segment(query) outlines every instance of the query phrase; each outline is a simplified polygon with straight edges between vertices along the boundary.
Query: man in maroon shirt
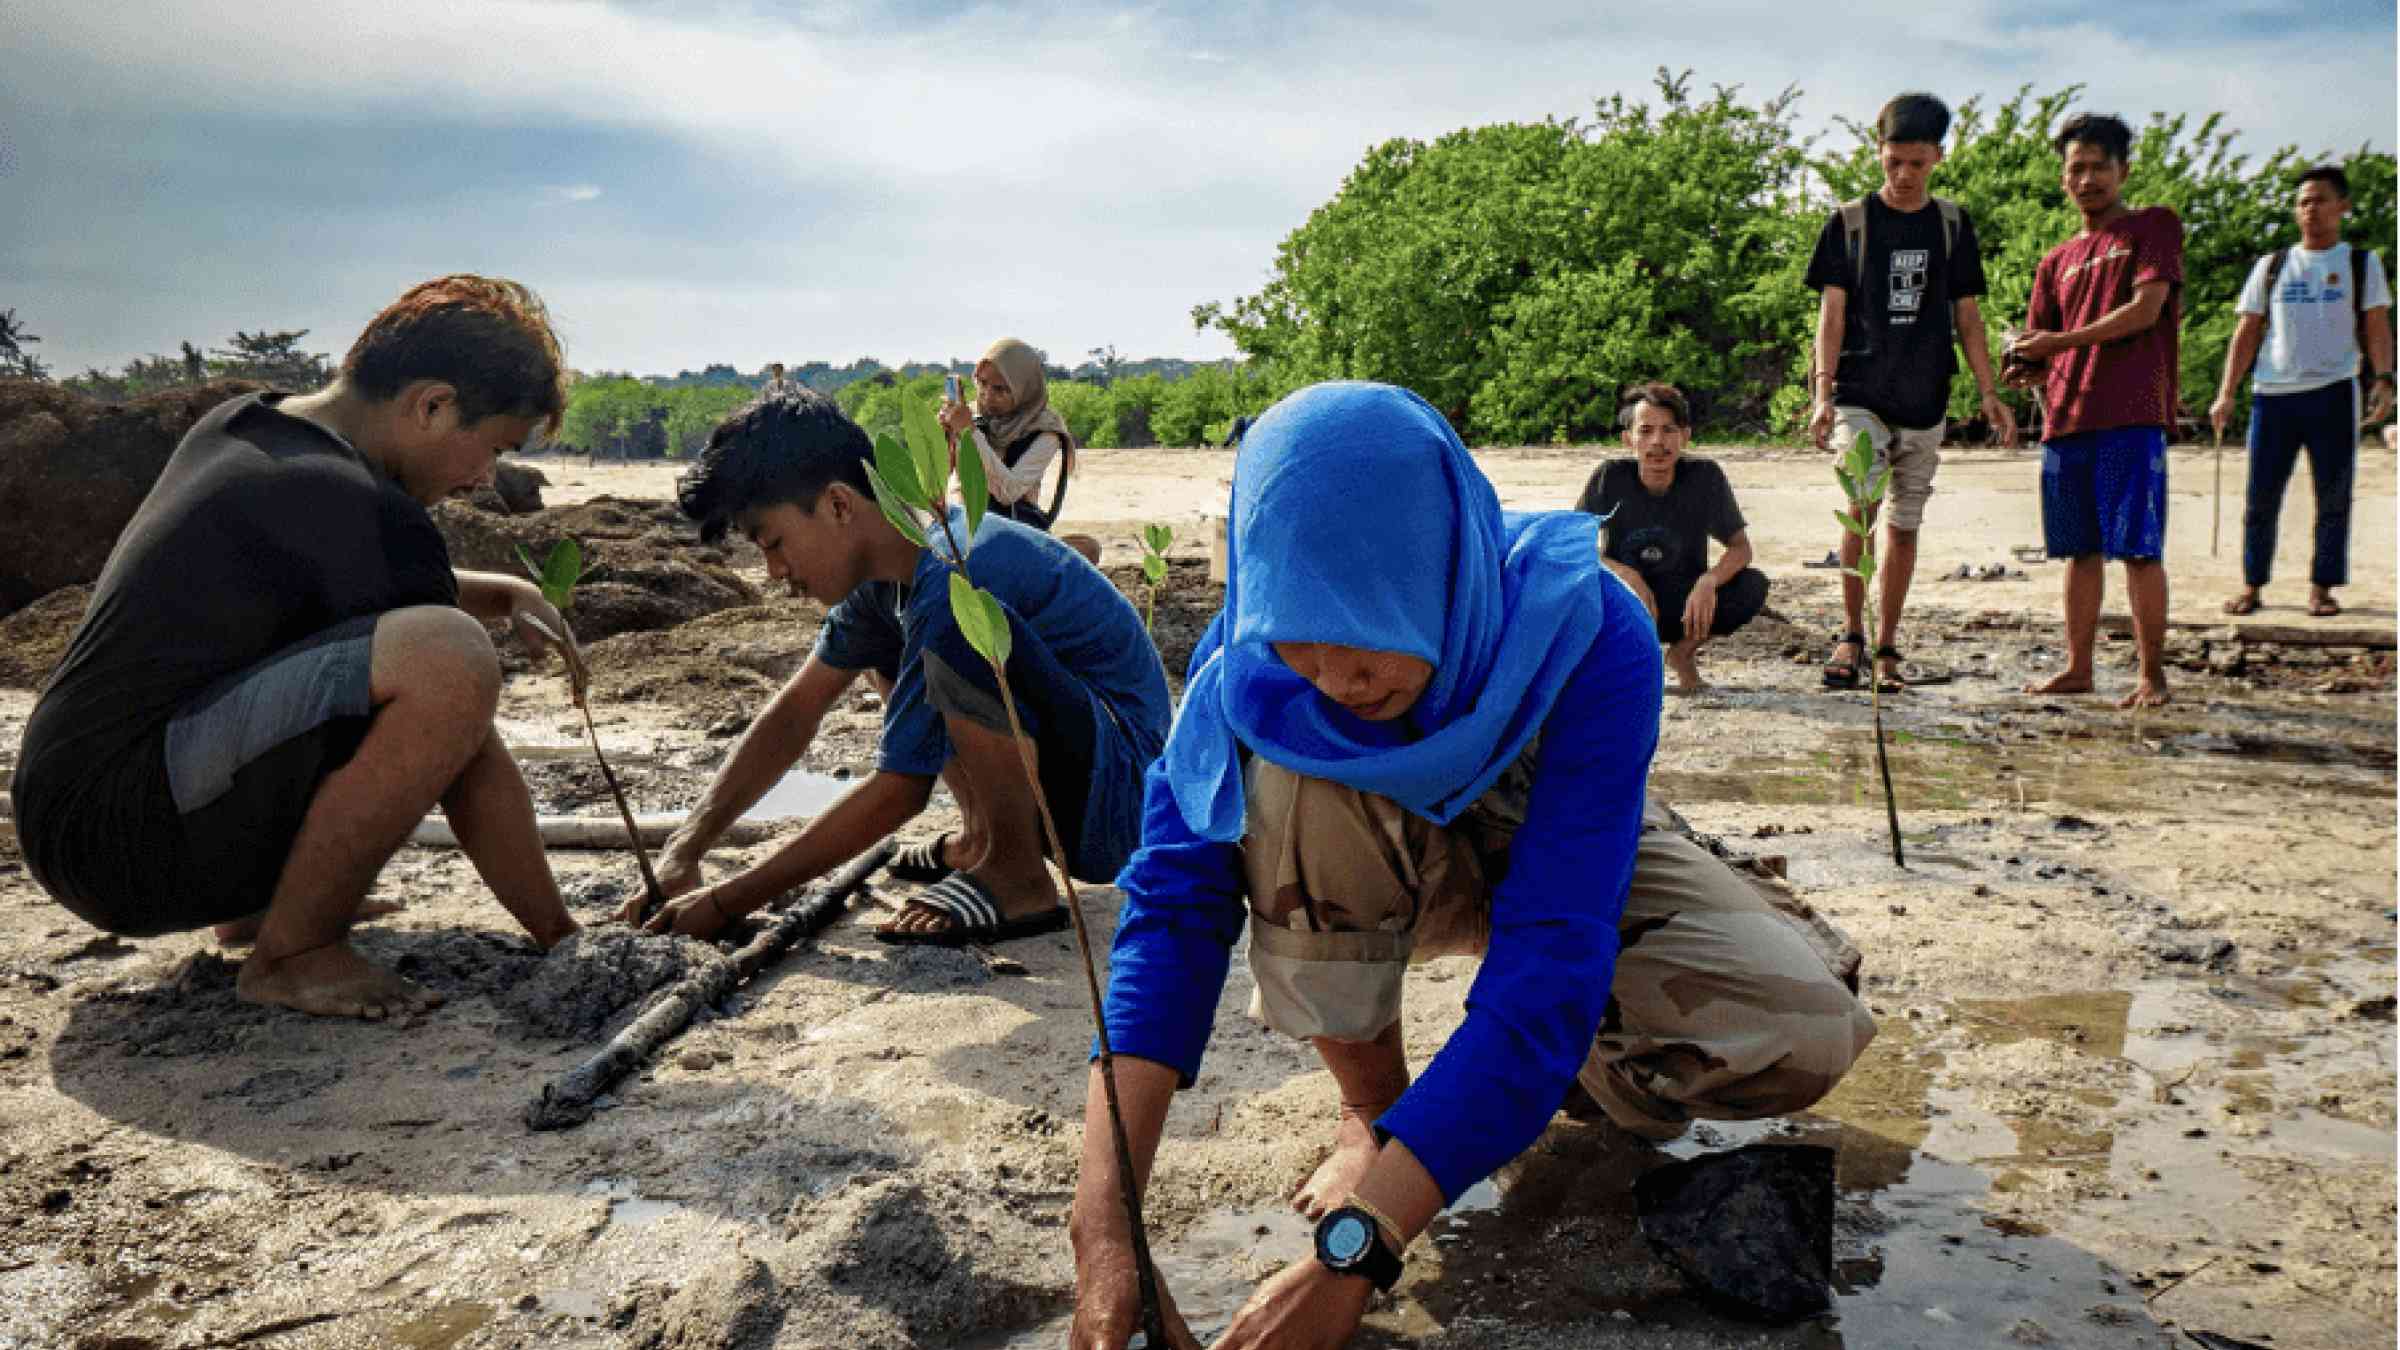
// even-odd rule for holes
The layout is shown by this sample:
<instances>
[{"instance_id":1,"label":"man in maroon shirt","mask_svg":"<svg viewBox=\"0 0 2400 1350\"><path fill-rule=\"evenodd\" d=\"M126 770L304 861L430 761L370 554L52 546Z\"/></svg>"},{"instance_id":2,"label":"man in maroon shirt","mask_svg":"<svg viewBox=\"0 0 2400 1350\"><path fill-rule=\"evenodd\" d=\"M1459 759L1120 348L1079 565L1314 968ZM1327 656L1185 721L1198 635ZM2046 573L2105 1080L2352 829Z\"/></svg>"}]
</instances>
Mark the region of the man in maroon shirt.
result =
<instances>
[{"instance_id":1,"label":"man in maroon shirt","mask_svg":"<svg viewBox=\"0 0 2400 1350\"><path fill-rule=\"evenodd\" d=\"M2008 351L2010 383L2040 386L2046 401L2041 501L2048 556L2067 559L2063 601L2069 656L2067 669L2025 688L2035 694L2087 693L2094 689L2093 652L2108 558L2123 562L2140 663L2139 683L2119 707L2156 707L2170 700L2162 659L2169 593L2162 555L2166 512L2166 442L2176 409L2183 229L2168 207L2128 208L2121 199L2131 141L2128 125L2111 115L2080 114L2066 122L2053 143L2062 160L2064 190L2083 215L2083 231L2049 251L2037 267L2025 331Z\"/></svg>"}]
</instances>

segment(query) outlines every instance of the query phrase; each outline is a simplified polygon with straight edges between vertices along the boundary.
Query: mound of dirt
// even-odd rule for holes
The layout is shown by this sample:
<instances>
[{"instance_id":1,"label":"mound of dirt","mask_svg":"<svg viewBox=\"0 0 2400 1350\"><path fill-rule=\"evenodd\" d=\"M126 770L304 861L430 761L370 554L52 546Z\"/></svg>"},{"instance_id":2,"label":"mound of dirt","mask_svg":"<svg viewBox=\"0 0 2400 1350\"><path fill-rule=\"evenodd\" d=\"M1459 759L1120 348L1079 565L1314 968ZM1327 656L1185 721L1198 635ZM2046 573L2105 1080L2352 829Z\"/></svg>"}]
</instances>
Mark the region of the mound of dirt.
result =
<instances>
[{"instance_id":1,"label":"mound of dirt","mask_svg":"<svg viewBox=\"0 0 2400 1350\"><path fill-rule=\"evenodd\" d=\"M535 1036L567 1040L593 1040L653 991L726 959L704 945L684 938L650 935L623 929L585 929L552 949L533 971L495 996L499 1005Z\"/></svg>"},{"instance_id":2,"label":"mound of dirt","mask_svg":"<svg viewBox=\"0 0 2400 1350\"><path fill-rule=\"evenodd\" d=\"M103 403L54 383L0 379L0 519L10 523L0 534L0 615L62 588L96 579L115 542L187 430L218 403L265 387L251 381L220 381L164 392L123 404Z\"/></svg>"},{"instance_id":3,"label":"mound of dirt","mask_svg":"<svg viewBox=\"0 0 2400 1350\"><path fill-rule=\"evenodd\" d=\"M84 584L60 588L0 620L0 688L37 688L63 658L91 597L90 588Z\"/></svg>"},{"instance_id":4,"label":"mound of dirt","mask_svg":"<svg viewBox=\"0 0 2400 1350\"><path fill-rule=\"evenodd\" d=\"M600 699L662 702L685 708L705 718L755 714L767 698L805 661L823 613L819 609L787 602L723 610L663 631L636 631L588 644L584 649L595 692Z\"/></svg>"},{"instance_id":5,"label":"mound of dirt","mask_svg":"<svg viewBox=\"0 0 2400 1350\"><path fill-rule=\"evenodd\" d=\"M1170 559L1167 578L1158 595L1151 626L1173 694L1180 699L1186 672L1194 648L1223 605L1224 586L1209 579L1207 562L1201 559ZM1140 613L1150 603L1149 586L1138 565L1126 564L1102 568L1105 575Z\"/></svg>"},{"instance_id":6,"label":"mound of dirt","mask_svg":"<svg viewBox=\"0 0 2400 1350\"><path fill-rule=\"evenodd\" d=\"M756 550L743 541L737 549L700 545L691 527L670 504L605 498L525 515L496 515L463 502L442 502L433 513L457 568L523 575L525 556L539 563L561 539L574 538L582 550L586 569L568 616L580 642L589 644L623 633L663 630L721 610L758 605L763 597L740 569L761 567Z\"/></svg>"},{"instance_id":7,"label":"mound of dirt","mask_svg":"<svg viewBox=\"0 0 2400 1350\"><path fill-rule=\"evenodd\" d=\"M540 491L550 480L540 469L503 459L496 467L493 484L468 493L463 500L477 509L503 515L529 514L546 509Z\"/></svg>"}]
</instances>

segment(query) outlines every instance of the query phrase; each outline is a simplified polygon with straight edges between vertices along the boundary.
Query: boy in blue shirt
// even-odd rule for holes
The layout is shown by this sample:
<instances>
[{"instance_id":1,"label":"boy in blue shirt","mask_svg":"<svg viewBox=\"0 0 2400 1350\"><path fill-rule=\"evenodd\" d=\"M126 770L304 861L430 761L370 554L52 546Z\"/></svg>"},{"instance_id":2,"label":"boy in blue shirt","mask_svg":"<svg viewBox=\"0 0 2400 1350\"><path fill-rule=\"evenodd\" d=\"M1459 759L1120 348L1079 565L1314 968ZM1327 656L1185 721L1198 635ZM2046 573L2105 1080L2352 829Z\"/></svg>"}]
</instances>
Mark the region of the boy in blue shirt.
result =
<instances>
[{"instance_id":1,"label":"boy in blue shirt","mask_svg":"<svg viewBox=\"0 0 2400 1350\"><path fill-rule=\"evenodd\" d=\"M1043 855L1040 820L992 668L965 640L950 611L946 561L899 534L877 508L865 471L874 454L868 436L823 395L802 388L762 399L726 418L678 486L680 506L710 541L737 527L764 552L770 577L833 608L807 661L752 725L662 856L661 885L677 898L649 926L704 937L856 856L924 810L937 776L950 783L967 825L960 836L936 843L918 863L940 878L877 934L886 941L956 946L1055 931L1068 921ZM1018 716L1076 877L1105 885L1137 844L1141 772L1162 746L1171 712L1162 665L1137 613L1107 579L1063 542L993 514L968 545L970 576L1007 610L1014 640L1007 673ZM701 885L700 858L804 754L821 720L863 669L886 693L877 768L767 860L712 885ZM964 511L952 511L933 548L965 535Z\"/></svg>"}]
</instances>

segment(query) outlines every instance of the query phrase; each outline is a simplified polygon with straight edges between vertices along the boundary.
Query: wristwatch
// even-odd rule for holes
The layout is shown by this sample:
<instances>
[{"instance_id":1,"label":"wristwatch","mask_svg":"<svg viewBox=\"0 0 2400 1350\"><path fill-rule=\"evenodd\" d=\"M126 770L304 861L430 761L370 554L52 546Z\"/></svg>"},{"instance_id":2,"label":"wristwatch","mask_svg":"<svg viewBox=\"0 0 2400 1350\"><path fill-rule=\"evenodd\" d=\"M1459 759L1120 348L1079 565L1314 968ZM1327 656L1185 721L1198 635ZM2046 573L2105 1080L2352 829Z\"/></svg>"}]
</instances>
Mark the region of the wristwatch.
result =
<instances>
[{"instance_id":1,"label":"wristwatch","mask_svg":"<svg viewBox=\"0 0 2400 1350\"><path fill-rule=\"evenodd\" d=\"M1314 1243L1317 1260L1335 1273L1368 1277L1378 1290L1388 1292L1397 1282L1404 1268L1400 1257L1389 1246L1376 1219L1363 1208L1349 1204L1328 1213L1316 1226Z\"/></svg>"}]
</instances>

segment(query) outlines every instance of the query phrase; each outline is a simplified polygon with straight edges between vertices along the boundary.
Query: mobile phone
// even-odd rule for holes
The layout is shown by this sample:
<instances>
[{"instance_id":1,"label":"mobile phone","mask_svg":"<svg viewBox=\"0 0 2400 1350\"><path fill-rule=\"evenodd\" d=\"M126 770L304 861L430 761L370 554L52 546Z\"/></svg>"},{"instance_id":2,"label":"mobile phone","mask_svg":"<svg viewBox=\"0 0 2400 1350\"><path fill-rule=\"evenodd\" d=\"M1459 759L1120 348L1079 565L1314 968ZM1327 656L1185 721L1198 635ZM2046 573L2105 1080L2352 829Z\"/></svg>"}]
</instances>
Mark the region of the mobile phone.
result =
<instances>
[{"instance_id":1,"label":"mobile phone","mask_svg":"<svg viewBox=\"0 0 2400 1350\"><path fill-rule=\"evenodd\" d=\"M954 373L945 376L945 388L947 401L955 404L961 402L962 387L960 377Z\"/></svg>"}]
</instances>

